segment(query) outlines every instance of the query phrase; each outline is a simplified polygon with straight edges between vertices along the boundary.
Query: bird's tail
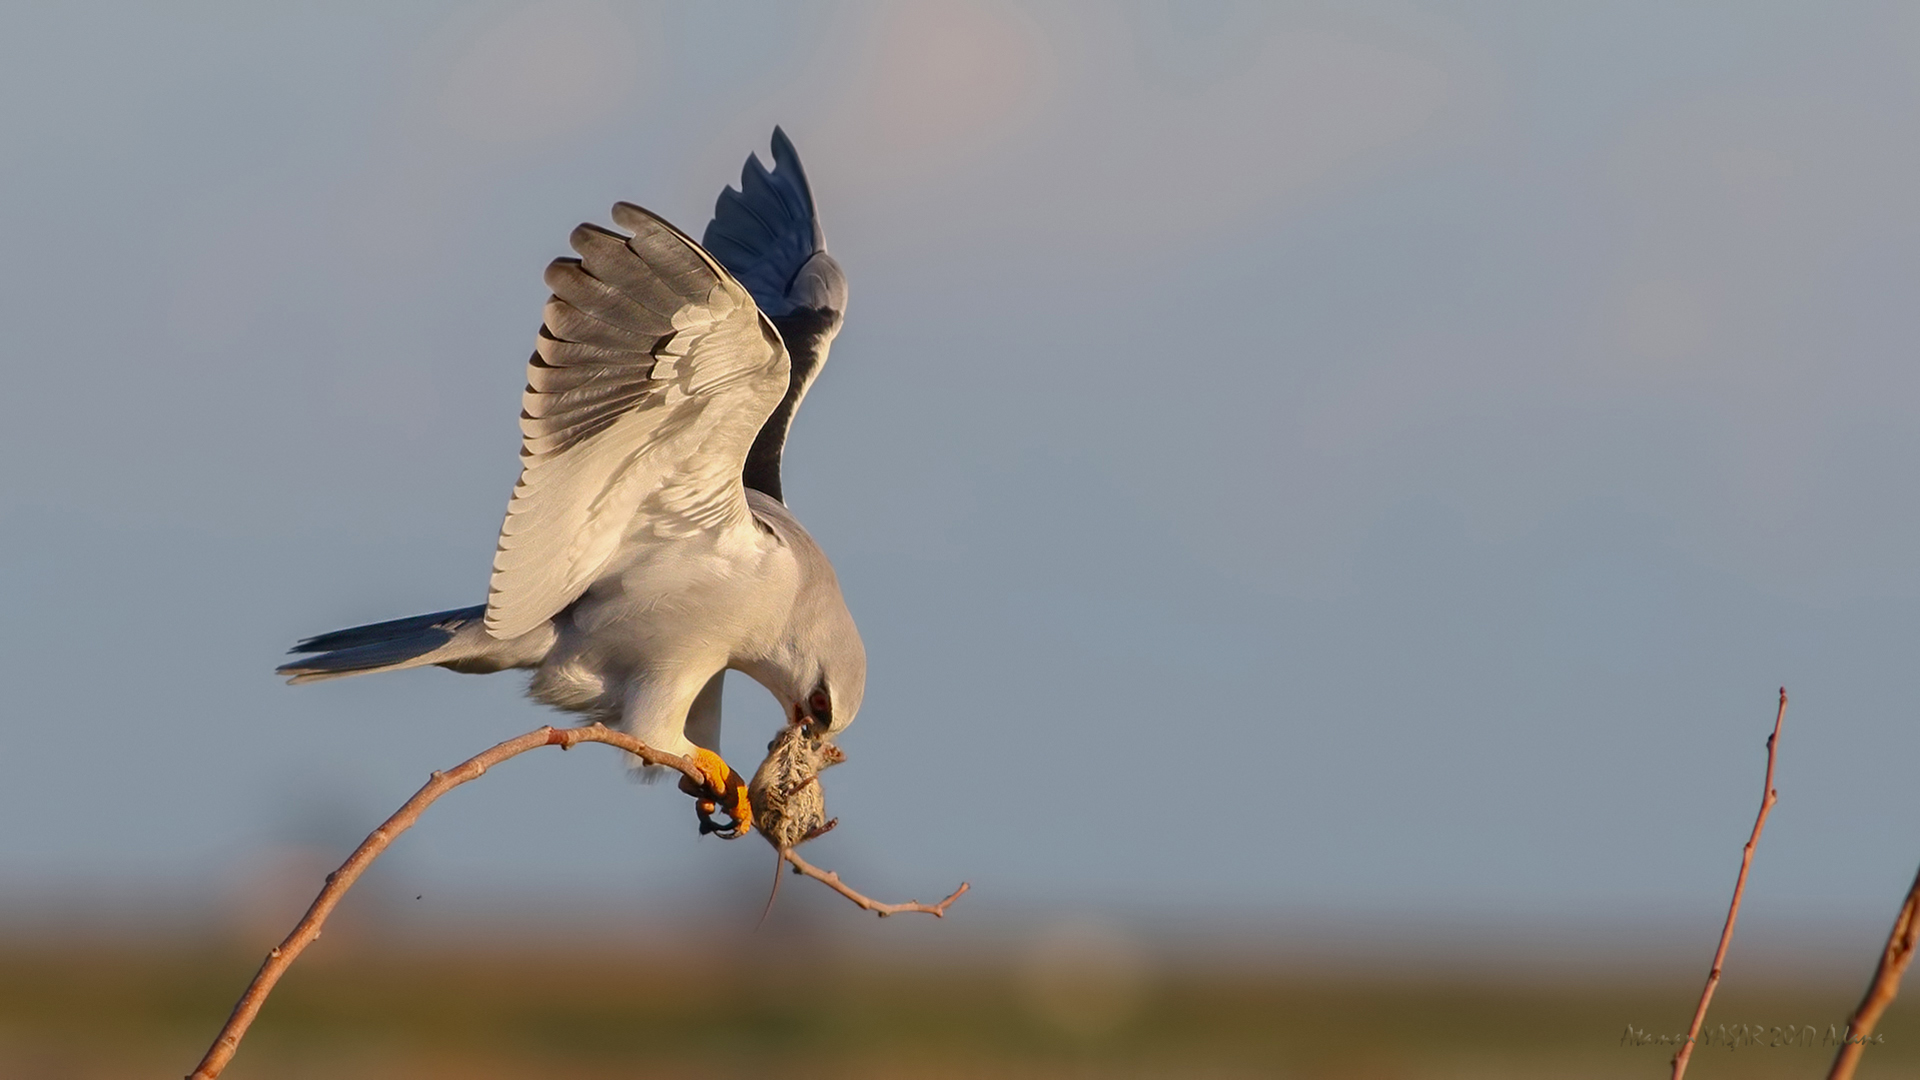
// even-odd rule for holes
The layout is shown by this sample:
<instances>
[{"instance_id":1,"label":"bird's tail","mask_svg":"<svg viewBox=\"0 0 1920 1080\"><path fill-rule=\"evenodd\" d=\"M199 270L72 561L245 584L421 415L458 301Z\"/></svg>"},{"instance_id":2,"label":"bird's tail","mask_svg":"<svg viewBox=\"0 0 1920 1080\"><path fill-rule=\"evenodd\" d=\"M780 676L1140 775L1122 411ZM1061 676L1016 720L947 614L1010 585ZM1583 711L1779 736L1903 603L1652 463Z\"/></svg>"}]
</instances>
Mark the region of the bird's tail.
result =
<instances>
[{"instance_id":1,"label":"bird's tail","mask_svg":"<svg viewBox=\"0 0 1920 1080\"><path fill-rule=\"evenodd\" d=\"M307 655L276 668L296 684L369 672L401 669L435 664L469 672L497 671L509 667L536 666L551 646L555 634L550 622L521 637L504 641L488 636L483 623L485 604L339 630L299 641L289 652Z\"/></svg>"}]
</instances>

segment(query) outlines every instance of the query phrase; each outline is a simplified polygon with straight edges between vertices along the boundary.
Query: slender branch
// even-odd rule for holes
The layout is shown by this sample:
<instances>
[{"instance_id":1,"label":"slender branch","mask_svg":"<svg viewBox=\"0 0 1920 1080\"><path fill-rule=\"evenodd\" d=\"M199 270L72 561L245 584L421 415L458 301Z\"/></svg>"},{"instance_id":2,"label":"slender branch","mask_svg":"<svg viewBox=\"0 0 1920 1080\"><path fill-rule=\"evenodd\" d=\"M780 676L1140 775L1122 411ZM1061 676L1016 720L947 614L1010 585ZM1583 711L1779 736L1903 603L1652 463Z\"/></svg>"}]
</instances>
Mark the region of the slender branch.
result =
<instances>
[{"instance_id":1,"label":"slender branch","mask_svg":"<svg viewBox=\"0 0 1920 1080\"><path fill-rule=\"evenodd\" d=\"M323 925L343 896L392 841L412 826L427 807L454 788L478 778L495 765L544 745L569 749L582 742L604 743L622 749L651 765L671 767L701 785L707 781L697 766L686 758L654 749L632 736L597 724L562 729L548 726L498 744L447 772L437 772L393 815L372 832L336 871L327 875L325 884L297 925L279 945L272 949L202 1060L186 1080L214 1080L226 1068L271 991L296 958L321 935ZM808 868L808 872L869 909L888 908L868 900L838 882L837 876ZM892 910L913 910L917 905L897 905ZM954 897L949 897L935 913L941 914Z\"/></svg>"},{"instance_id":2,"label":"slender branch","mask_svg":"<svg viewBox=\"0 0 1920 1080\"><path fill-rule=\"evenodd\" d=\"M1828 1074L1830 1080L1850 1080L1864 1051L1867 1037L1873 1034L1881 1016L1897 995L1902 977L1920 945L1920 874L1915 880L1895 921L1875 975L1863 999L1850 1020L1844 1041Z\"/></svg>"},{"instance_id":3,"label":"slender branch","mask_svg":"<svg viewBox=\"0 0 1920 1080\"><path fill-rule=\"evenodd\" d=\"M1768 753L1763 798L1751 835L1743 850L1741 865L1724 927L1686 1039L1672 1061L1672 1080L1682 1079L1721 975L1723 964L1730 945L1753 855L1769 814L1777 799L1774 777L1778 741L1788 702L1786 690L1782 687L1779 694L1779 705L1773 730L1767 741Z\"/></svg>"},{"instance_id":4,"label":"slender branch","mask_svg":"<svg viewBox=\"0 0 1920 1080\"><path fill-rule=\"evenodd\" d=\"M865 896L844 883L836 872L822 870L810 864L791 848L781 849L781 858L793 866L795 872L824 883L863 909L874 912L881 918L904 912L926 913L942 918L951 904L970 889L970 884L964 882L951 894L937 904L929 905L912 900L903 903L891 904L877 901Z\"/></svg>"},{"instance_id":5,"label":"slender branch","mask_svg":"<svg viewBox=\"0 0 1920 1080\"><path fill-rule=\"evenodd\" d=\"M435 771L427 783L384 823L375 829L327 880L301 920L278 947L272 949L216 1039L188 1080L212 1080L224 1069L276 983L305 948L320 936L323 924L350 887L397 836L413 826L426 807L456 787L482 776L489 768L528 751L553 744L567 749L584 740L616 745L651 764L669 766L701 782L704 778L687 759L655 750L631 736L597 725L562 730L548 726L499 744L446 772Z\"/></svg>"}]
</instances>

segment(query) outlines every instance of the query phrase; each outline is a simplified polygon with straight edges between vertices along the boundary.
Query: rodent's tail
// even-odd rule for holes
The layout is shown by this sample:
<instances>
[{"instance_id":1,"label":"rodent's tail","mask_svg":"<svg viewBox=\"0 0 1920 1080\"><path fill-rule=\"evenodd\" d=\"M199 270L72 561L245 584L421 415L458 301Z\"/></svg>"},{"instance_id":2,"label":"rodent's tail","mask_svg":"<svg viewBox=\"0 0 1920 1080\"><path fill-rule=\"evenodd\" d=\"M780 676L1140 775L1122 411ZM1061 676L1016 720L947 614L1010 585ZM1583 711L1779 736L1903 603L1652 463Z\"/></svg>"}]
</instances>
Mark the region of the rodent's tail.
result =
<instances>
[{"instance_id":1,"label":"rodent's tail","mask_svg":"<svg viewBox=\"0 0 1920 1080\"><path fill-rule=\"evenodd\" d=\"M770 912L778 893L780 887L785 860L783 851L776 849L775 876L768 900L760 918L755 927L756 931L763 925Z\"/></svg>"}]
</instances>

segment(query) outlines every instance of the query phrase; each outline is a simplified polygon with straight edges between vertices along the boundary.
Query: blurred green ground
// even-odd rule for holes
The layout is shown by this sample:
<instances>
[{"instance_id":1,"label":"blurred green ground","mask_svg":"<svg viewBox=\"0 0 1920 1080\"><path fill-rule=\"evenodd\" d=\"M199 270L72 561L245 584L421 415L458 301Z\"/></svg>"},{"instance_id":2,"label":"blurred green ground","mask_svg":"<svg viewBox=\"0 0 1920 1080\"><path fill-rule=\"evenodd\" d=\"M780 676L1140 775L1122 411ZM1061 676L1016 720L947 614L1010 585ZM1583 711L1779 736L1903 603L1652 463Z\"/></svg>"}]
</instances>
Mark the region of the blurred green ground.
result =
<instances>
[{"instance_id":1,"label":"blurred green ground","mask_svg":"<svg viewBox=\"0 0 1920 1080\"><path fill-rule=\"evenodd\" d=\"M1133 993L1112 994L1113 972L1088 977L1092 1015L1063 1011L1012 950L962 950L962 955L858 958L825 944L649 950L627 944L605 953L322 940L283 981L226 1076L234 1078L389 1078L872 1077L1125 1077L1556 1078L1664 1076L1669 1048L1620 1046L1627 1023L1654 1030L1683 1028L1697 985L1692 979L1476 974L1397 976L1380 972L1241 963L1230 973L1198 963L1146 970ZM189 1072L258 962L258 954L209 943L0 942L0 1077L39 1080L177 1077ZM1716 1001L1712 1023L1839 1023L1860 988L1830 981L1812 988L1742 986L1730 977ZM1700 1050L1691 1077L1813 1077L1823 1075L1832 1050L1819 1048ZM1920 1010L1908 1001L1893 1010L1885 1049L1870 1050L1863 1078L1920 1077Z\"/></svg>"}]
</instances>

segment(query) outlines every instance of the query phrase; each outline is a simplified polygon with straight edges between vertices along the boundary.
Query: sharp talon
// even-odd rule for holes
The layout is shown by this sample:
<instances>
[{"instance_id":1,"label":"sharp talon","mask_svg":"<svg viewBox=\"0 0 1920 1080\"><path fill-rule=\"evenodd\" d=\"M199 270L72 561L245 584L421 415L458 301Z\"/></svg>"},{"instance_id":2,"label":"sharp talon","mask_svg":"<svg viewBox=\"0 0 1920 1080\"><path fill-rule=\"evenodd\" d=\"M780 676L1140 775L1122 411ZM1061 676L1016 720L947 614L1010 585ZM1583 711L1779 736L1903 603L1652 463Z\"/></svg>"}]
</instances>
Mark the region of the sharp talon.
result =
<instances>
[{"instance_id":1,"label":"sharp talon","mask_svg":"<svg viewBox=\"0 0 1920 1080\"><path fill-rule=\"evenodd\" d=\"M716 834L725 839L732 839L744 834L747 827L735 819L724 823L715 821L710 815L717 809L715 802L702 801L696 804L696 812L699 819L699 831L701 835Z\"/></svg>"},{"instance_id":2,"label":"sharp talon","mask_svg":"<svg viewBox=\"0 0 1920 1080\"><path fill-rule=\"evenodd\" d=\"M702 834L715 833L727 839L736 838L752 830L753 820L747 782L715 752L696 747L691 756L705 783L698 786L683 778L682 789L698 798L696 806ZM716 822L710 817L716 812L723 813L728 820L724 823Z\"/></svg>"}]
</instances>

